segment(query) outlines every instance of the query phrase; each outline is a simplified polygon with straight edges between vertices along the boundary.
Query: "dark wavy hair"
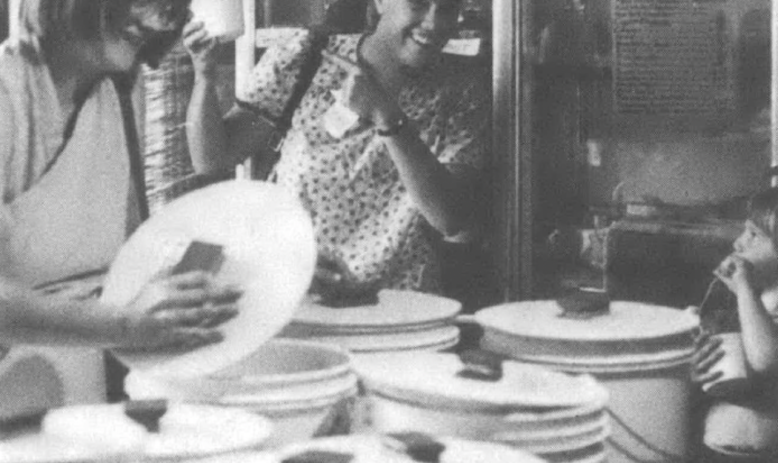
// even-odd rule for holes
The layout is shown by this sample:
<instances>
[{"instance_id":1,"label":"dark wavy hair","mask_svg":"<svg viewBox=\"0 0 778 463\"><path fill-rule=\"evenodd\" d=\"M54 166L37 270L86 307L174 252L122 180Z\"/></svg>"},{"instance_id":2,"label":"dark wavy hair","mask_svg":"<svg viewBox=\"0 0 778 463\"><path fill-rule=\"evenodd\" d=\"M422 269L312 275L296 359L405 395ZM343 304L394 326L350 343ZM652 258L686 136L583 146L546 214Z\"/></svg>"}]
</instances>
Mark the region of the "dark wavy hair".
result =
<instances>
[{"instance_id":1,"label":"dark wavy hair","mask_svg":"<svg viewBox=\"0 0 778 463\"><path fill-rule=\"evenodd\" d=\"M90 40L99 38L101 30L119 31L124 25L132 8L155 8L165 21L174 26L171 31L158 34L144 46L139 55L141 61L155 68L166 53L172 48L179 38L181 31L189 16L189 7L191 0L22 0L20 14L21 27L29 34L36 36L42 43L67 39L79 39Z\"/></svg>"},{"instance_id":2,"label":"dark wavy hair","mask_svg":"<svg viewBox=\"0 0 778 463\"><path fill-rule=\"evenodd\" d=\"M774 245L778 250L778 188L769 188L753 195L749 201L747 218L768 235L772 240Z\"/></svg>"}]
</instances>

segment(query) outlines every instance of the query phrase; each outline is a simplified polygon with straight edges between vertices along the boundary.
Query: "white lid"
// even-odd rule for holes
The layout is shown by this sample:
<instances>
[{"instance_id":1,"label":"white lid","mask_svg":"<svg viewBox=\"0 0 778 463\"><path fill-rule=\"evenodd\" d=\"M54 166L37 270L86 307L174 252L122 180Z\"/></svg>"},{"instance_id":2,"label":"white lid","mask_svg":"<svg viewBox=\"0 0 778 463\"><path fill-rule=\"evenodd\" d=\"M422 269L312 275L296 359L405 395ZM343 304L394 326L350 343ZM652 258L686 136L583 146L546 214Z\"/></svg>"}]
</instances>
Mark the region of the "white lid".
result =
<instances>
[{"instance_id":1,"label":"white lid","mask_svg":"<svg viewBox=\"0 0 778 463\"><path fill-rule=\"evenodd\" d=\"M461 309L461 303L455 300L419 292L386 289L378 292L378 303L374 305L343 308L333 308L324 306L317 303L316 299L309 299L305 301L300 309L293 318L293 323L297 325L308 325L328 328L355 329L401 327L407 327L445 321L453 318Z\"/></svg>"},{"instance_id":2,"label":"white lid","mask_svg":"<svg viewBox=\"0 0 778 463\"><path fill-rule=\"evenodd\" d=\"M475 315L477 321L484 326L524 337L566 341L625 341L662 338L692 332L699 324L699 318L686 311L660 306L635 302L615 301L610 303L610 313L586 319L560 317L561 308L556 301L550 300L509 303L480 310Z\"/></svg>"},{"instance_id":3,"label":"white lid","mask_svg":"<svg viewBox=\"0 0 778 463\"><path fill-rule=\"evenodd\" d=\"M311 338L319 342L337 345L354 353L361 353L393 352L417 350L441 350L456 345L459 340L459 327L444 325L433 329L424 329L368 335L315 336Z\"/></svg>"},{"instance_id":4,"label":"white lid","mask_svg":"<svg viewBox=\"0 0 778 463\"><path fill-rule=\"evenodd\" d=\"M111 447L115 443L122 446L127 454L138 455L151 460L160 459L197 457L256 447L262 444L270 435L272 426L266 418L246 411L227 408L171 402L159 422L159 432L148 432L144 427L125 415L123 404L96 404L72 406L51 410L44 419L42 435L87 444L96 448Z\"/></svg>"},{"instance_id":5,"label":"white lid","mask_svg":"<svg viewBox=\"0 0 778 463\"><path fill-rule=\"evenodd\" d=\"M102 300L109 305L123 306L134 298L142 286L161 270L177 262L169 262L172 249L195 240L222 245L225 259L216 277L218 282L236 286L244 291L238 303L239 315L221 326L225 341L183 353L157 353L117 351L116 356L132 369L150 370L171 375L190 376L212 373L238 361L253 352L288 323L310 284L316 260L316 249L313 228L308 214L297 199L279 186L268 183L243 180L219 183L190 193L172 202L142 225L122 248L112 265L106 278Z\"/></svg>"},{"instance_id":6,"label":"white lid","mask_svg":"<svg viewBox=\"0 0 778 463\"><path fill-rule=\"evenodd\" d=\"M354 358L355 369L362 378L368 390L422 406L436 408L512 412L528 407L572 407L604 402L607 391L589 375L573 376L537 366L506 360L502 362L503 376L497 382L485 381L457 376L464 366L458 355L420 352L412 354L378 354Z\"/></svg>"},{"instance_id":7,"label":"white lid","mask_svg":"<svg viewBox=\"0 0 778 463\"><path fill-rule=\"evenodd\" d=\"M300 444L295 444L282 448L278 453L277 462L310 451L323 451L344 454L350 454L354 456L350 463L414 463L418 461L398 451L392 450L390 438L378 435L355 435L349 436L316 439ZM443 445L444 449L440 456L439 463L542 463L543 460L527 452L506 446L492 443L470 441L446 437L434 437L435 441Z\"/></svg>"}]
</instances>

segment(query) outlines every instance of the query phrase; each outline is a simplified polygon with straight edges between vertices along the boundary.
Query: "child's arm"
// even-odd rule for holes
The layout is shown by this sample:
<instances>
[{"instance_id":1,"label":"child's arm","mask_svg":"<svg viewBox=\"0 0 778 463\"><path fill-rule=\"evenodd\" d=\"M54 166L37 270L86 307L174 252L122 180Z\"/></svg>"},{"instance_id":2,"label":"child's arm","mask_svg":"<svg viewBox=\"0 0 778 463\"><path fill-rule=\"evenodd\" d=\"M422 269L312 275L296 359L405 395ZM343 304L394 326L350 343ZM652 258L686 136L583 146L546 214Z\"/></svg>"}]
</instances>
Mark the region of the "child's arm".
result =
<instances>
[{"instance_id":1,"label":"child's arm","mask_svg":"<svg viewBox=\"0 0 778 463\"><path fill-rule=\"evenodd\" d=\"M754 372L760 375L778 376L778 329L761 300L760 293L755 287L751 264L739 257L733 255L725 259L715 273L730 289L737 297L738 313L741 326L743 343L747 361Z\"/></svg>"}]
</instances>

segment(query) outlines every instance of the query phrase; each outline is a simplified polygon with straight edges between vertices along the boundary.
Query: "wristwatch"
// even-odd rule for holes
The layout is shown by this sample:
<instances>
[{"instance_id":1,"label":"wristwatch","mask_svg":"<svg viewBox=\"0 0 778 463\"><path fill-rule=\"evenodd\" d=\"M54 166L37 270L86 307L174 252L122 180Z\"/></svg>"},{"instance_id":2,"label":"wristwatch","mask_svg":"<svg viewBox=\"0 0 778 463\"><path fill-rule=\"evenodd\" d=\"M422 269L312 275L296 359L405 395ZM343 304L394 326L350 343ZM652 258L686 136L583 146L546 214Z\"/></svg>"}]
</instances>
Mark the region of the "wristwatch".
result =
<instances>
[{"instance_id":1,"label":"wristwatch","mask_svg":"<svg viewBox=\"0 0 778 463\"><path fill-rule=\"evenodd\" d=\"M376 134L382 137L390 137L398 135L403 128L407 125L409 121L407 115L401 114L403 115L390 126L386 128L382 128L376 127Z\"/></svg>"}]
</instances>

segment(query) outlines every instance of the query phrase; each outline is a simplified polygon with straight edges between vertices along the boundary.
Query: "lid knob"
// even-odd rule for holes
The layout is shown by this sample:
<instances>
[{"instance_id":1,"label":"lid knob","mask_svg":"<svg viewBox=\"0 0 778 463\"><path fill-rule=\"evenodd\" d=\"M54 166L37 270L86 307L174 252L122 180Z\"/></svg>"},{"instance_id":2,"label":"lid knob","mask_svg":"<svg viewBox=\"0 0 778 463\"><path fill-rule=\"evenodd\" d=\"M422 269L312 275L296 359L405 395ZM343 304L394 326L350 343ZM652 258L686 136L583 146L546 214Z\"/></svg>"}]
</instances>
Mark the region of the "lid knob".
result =
<instances>
[{"instance_id":1,"label":"lid knob","mask_svg":"<svg viewBox=\"0 0 778 463\"><path fill-rule=\"evenodd\" d=\"M605 292L576 289L563 296L556 300L557 303L562 310L559 316L565 318L588 319L598 316L606 315L610 313L610 300Z\"/></svg>"},{"instance_id":2,"label":"lid knob","mask_svg":"<svg viewBox=\"0 0 778 463\"><path fill-rule=\"evenodd\" d=\"M155 400L145 400L129 401L125 403L124 409L125 415L146 428L148 432L158 433L160 429L159 422L162 417L167 411L167 401L163 399L157 399Z\"/></svg>"}]
</instances>

